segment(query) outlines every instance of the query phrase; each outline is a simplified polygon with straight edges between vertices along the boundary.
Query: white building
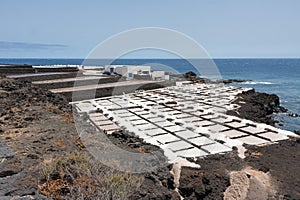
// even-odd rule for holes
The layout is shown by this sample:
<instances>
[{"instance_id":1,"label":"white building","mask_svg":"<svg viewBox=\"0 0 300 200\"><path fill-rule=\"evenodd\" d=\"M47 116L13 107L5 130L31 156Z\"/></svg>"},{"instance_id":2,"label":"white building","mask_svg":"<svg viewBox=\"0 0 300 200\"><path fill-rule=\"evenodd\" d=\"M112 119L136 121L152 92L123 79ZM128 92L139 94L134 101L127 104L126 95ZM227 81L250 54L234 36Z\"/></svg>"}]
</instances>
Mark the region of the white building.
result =
<instances>
[{"instance_id":1,"label":"white building","mask_svg":"<svg viewBox=\"0 0 300 200\"><path fill-rule=\"evenodd\" d=\"M169 79L169 74L168 74L164 71L152 71L151 74L153 80L169 80L170 78Z\"/></svg>"},{"instance_id":2,"label":"white building","mask_svg":"<svg viewBox=\"0 0 300 200\"><path fill-rule=\"evenodd\" d=\"M105 72L114 73L121 75L128 78L146 79L159 80L168 80L170 79L169 74L164 71L152 71L151 73L151 66L135 65L109 65L105 66Z\"/></svg>"},{"instance_id":3,"label":"white building","mask_svg":"<svg viewBox=\"0 0 300 200\"><path fill-rule=\"evenodd\" d=\"M136 75L146 75L150 76L151 74L151 68L150 66L146 66L124 65L109 65L105 66L105 71L111 73L115 73L129 78L133 78L135 74Z\"/></svg>"}]
</instances>

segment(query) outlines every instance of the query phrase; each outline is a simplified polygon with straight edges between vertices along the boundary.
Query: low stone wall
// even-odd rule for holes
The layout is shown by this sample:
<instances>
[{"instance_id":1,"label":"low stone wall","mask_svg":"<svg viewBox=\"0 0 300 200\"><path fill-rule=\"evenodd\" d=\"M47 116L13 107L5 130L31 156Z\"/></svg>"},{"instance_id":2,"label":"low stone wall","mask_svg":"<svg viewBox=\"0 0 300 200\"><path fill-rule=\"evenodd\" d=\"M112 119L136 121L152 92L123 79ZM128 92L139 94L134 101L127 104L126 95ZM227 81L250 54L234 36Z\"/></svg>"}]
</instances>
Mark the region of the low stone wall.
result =
<instances>
[{"instance_id":1,"label":"low stone wall","mask_svg":"<svg viewBox=\"0 0 300 200\"><path fill-rule=\"evenodd\" d=\"M161 88L175 85L175 82L169 82L152 83L144 84L143 83L132 86L109 87L105 88L97 89L96 92L93 90L85 90L80 92L80 98L77 94L76 101L88 99L92 99L97 98L110 96L115 95L120 95L124 93L131 93L137 90L147 90ZM59 94L63 95L68 101L72 101L72 97L73 93L71 92L67 92Z\"/></svg>"},{"instance_id":2,"label":"low stone wall","mask_svg":"<svg viewBox=\"0 0 300 200\"><path fill-rule=\"evenodd\" d=\"M119 81L119 77L111 77L107 78L101 78L97 80L98 79L88 80L76 80L76 86L83 86L99 84L111 83ZM43 88L46 89L55 89L62 88L73 87L75 83L75 81L66 81L68 82L63 82L49 83L37 84L33 83L33 84Z\"/></svg>"},{"instance_id":3,"label":"low stone wall","mask_svg":"<svg viewBox=\"0 0 300 200\"><path fill-rule=\"evenodd\" d=\"M54 68L50 67L48 68L35 68L36 72L54 72L52 71L59 72L76 72L80 70L76 67L64 67Z\"/></svg>"}]
</instances>

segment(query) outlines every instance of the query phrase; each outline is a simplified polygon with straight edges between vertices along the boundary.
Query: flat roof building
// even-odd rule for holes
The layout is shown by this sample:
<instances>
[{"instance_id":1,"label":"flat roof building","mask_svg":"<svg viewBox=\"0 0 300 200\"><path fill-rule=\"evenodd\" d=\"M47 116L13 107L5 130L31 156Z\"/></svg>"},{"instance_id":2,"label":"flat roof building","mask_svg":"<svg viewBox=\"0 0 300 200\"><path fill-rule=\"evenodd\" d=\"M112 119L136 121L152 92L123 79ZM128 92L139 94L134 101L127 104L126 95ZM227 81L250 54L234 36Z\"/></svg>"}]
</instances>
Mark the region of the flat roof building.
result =
<instances>
[{"instance_id":1,"label":"flat roof building","mask_svg":"<svg viewBox=\"0 0 300 200\"><path fill-rule=\"evenodd\" d=\"M106 65L104 71L107 73L113 73L118 74L122 76L126 77L130 79L132 78L136 79L151 80L149 79L156 80L169 80L170 78L168 74L164 71L151 71L151 66L137 65Z\"/></svg>"},{"instance_id":2,"label":"flat roof building","mask_svg":"<svg viewBox=\"0 0 300 200\"><path fill-rule=\"evenodd\" d=\"M105 71L111 73L115 73L124 76L128 78L132 78L135 76L133 75L138 75L143 76L141 75L146 75L150 76L151 74L151 68L150 66L146 66L140 65L139 66L133 65L109 65L105 66Z\"/></svg>"}]
</instances>

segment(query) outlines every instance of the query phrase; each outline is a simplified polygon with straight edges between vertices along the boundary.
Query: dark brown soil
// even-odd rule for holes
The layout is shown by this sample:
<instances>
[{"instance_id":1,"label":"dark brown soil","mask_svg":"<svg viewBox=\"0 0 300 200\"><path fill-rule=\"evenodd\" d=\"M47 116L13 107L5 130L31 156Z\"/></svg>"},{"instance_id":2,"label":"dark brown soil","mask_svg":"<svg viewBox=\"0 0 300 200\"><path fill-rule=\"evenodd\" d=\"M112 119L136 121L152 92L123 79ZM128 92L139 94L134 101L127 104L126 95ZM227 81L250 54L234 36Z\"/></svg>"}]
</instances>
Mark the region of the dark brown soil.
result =
<instances>
[{"instance_id":1,"label":"dark brown soil","mask_svg":"<svg viewBox=\"0 0 300 200\"><path fill-rule=\"evenodd\" d=\"M278 188L278 198L282 197L285 199L300 199L300 138L296 138L290 140L282 141L277 144L267 146L263 147L251 146L247 146L248 151L247 153L248 155L245 161L248 165L254 168L265 172L269 172L273 178L273 182Z\"/></svg>"},{"instance_id":2,"label":"dark brown soil","mask_svg":"<svg viewBox=\"0 0 300 200\"><path fill-rule=\"evenodd\" d=\"M231 152L226 154L222 155L221 154L208 156L203 159L199 159L196 163L201 165L201 169L183 168L181 173L180 184L179 190L181 195L186 199L223 199L223 193L230 184L229 177L229 171L241 170L244 166L243 161L239 158L235 152Z\"/></svg>"},{"instance_id":3,"label":"dark brown soil","mask_svg":"<svg viewBox=\"0 0 300 200\"><path fill-rule=\"evenodd\" d=\"M272 180L272 185L277 191L275 198L278 199L300 199L300 193L300 138L295 138L285 141L281 141L277 144L270 145L262 147L252 146L246 146L247 150L246 155L247 156L244 160L238 157L235 151L221 155L213 155L209 156L204 159L200 159L196 162L201 165L201 169L182 168L179 192L186 199L223 199L225 190L230 186L230 177L229 172L234 171L238 171L248 166L252 167L255 170L270 173Z\"/></svg>"}]
</instances>

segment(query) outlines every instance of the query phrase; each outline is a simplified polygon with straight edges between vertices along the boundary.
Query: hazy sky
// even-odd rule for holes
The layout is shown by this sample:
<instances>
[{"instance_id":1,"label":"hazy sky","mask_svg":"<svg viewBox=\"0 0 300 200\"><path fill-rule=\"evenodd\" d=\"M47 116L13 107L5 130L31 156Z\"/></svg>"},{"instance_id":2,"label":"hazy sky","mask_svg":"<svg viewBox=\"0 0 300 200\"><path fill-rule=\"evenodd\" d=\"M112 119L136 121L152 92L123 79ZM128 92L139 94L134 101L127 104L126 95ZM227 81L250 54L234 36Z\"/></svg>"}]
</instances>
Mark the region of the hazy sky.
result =
<instances>
[{"instance_id":1,"label":"hazy sky","mask_svg":"<svg viewBox=\"0 0 300 200\"><path fill-rule=\"evenodd\" d=\"M206 49L212 57L295 57L300 58L300 0L253 0L249 1L233 0L190 0L186 1L180 0L123 0L115 1L87 0L83 1L67 0L0 0L0 57L4 58L17 57L62 58L84 58L96 45L112 35L132 28L149 27L162 27L176 30L192 37ZM145 57L150 56L155 57L161 55L153 53L141 52L138 56Z\"/></svg>"}]
</instances>

